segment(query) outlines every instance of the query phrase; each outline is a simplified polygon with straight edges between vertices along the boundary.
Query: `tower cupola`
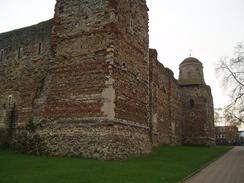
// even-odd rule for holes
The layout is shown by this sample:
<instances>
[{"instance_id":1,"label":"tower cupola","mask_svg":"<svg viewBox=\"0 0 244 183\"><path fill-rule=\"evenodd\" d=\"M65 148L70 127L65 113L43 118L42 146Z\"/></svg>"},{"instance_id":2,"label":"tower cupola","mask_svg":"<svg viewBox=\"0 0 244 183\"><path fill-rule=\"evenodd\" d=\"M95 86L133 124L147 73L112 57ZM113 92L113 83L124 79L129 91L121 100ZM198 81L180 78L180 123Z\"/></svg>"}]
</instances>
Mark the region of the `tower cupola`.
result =
<instances>
[{"instance_id":1,"label":"tower cupola","mask_svg":"<svg viewBox=\"0 0 244 183\"><path fill-rule=\"evenodd\" d=\"M203 66L201 62L197 59L193 57L188 57L180 64L180 68L179 81L180 85L198 85L205 84L203 70Z\"/></svg>"}]
</instances>

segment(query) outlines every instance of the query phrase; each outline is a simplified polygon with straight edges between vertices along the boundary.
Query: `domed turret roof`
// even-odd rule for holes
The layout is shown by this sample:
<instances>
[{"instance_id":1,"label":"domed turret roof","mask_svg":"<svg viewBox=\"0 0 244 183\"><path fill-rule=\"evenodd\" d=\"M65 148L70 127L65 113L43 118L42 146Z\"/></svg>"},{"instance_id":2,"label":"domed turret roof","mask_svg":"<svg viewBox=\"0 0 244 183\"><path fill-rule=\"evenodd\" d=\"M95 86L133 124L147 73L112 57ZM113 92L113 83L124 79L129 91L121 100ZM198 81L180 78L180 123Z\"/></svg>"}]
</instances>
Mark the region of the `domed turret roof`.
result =
<instances>
[{"instance_id":1,"label":"domed turret roof","mask_svg":"<svg viewBox=\"0 0 244 183\"><path fill-rule=\"evenodd\" d=\"M189 57L185 59L181 64L192 63L202 64L199 60L193 57Z\"/></svg>"},{"instance_id":2,"label":"domed turret roof","mask_svg":"<svg viewBox=\"0 0 244 183\"><path fill-rule=\"evenodd\" d=\"M179 80L180 85L184 86L191 85L198 85L205 84L204 77L203 68L203 64L197 59L193 57L188 57L181 63L179 69L180 69Z\"/></svg>"}]
</instances>

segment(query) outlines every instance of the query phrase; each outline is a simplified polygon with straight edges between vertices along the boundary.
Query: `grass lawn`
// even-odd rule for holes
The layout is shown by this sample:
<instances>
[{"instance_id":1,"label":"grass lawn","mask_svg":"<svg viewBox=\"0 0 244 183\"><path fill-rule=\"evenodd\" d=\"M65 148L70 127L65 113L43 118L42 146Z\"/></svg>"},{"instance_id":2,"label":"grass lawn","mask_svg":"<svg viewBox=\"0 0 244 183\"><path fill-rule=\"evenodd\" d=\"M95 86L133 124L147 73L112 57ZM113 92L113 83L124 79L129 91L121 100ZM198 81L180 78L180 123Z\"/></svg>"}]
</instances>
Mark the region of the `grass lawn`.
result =
<instances>
[{"instance_id":1,"label":"grass lawn","mask_svg":"<svg viewBox=\"0 0 244 183\"><path fill-rule=\"evenodd\" d=\"M232 147L218 147L214 148L198 147L162 147L157 149L151 154L147 156L138 158L133 158L129 160L119 161L110 161L106 162L104 161L68 158L42 157L18 154L0 149L0 183L175 183L193 172L207 163L228 151Z\"/></svg>"}]
</instances>

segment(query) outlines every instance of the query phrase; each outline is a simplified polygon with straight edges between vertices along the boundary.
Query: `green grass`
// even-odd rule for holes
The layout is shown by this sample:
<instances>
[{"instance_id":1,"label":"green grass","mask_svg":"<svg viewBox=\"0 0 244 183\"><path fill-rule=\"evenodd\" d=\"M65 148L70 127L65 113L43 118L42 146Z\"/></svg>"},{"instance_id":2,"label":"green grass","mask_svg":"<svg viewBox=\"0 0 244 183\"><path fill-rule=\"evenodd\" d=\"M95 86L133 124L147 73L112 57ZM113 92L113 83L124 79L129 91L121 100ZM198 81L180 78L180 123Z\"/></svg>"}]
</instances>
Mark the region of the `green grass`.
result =
<instances>
[{"instance_id":1,"label":"green grass","mask_svg":"<svg viewBox=\"0 0 244 183\"><path fill-rule=\"evenodd\" d=\"M151 154L147 156L138 158L133 158L129 160L117 161L102 161L71 158L41 157L18 154L0 149L0 183L165 183L175 183L187 176L210 161L218 157L228 151L232 147L218 147L214 148L198 147L162 147L157 149Z\"/></svg>"}]
</instances>

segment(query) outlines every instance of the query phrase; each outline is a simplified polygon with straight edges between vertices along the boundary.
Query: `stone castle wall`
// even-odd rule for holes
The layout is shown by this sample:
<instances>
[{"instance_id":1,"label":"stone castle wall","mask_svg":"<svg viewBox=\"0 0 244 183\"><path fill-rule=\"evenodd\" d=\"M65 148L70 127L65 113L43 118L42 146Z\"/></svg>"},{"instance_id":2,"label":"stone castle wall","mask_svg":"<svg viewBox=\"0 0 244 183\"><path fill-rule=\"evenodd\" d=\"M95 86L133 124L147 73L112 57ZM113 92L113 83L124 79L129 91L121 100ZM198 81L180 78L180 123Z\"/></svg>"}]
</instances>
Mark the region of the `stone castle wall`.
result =
<instances>
[{"instance_id":1,"label":"stone castle wall","mask_svg":"<svg viewBox=\"0 0 244 183\"><path fill-rule=\"evenodd\" d=\"M102 138L109 139L118 142L106 150L108 154L114 154L110 157L122 158L119 153L115 153L119 149L123 155L123 151L133 154L141 154L148 153L151 149L151 144L149 140L148 111L148 102L149 98L143 96L148 96L148 56L145 56L148 47L147 8L142 1L130 3L127 1L106 1L102 4L101 1L88 1L80 2L79 0L70 2L58 1L56 5L55 12L51 46L54 53L54 59L50 66L48 74L45 81L45 90L38 100L39 112L35 115L34 120L35 124L46 122L49 127L46 129L52 128L53 124L66 124L65 128L60 128L58 133L54 131L40 136L43 142L54 135L58 137L53 140L51 145L47 145L47 150L54 146L59 146L59 152L67 152L67 154L79 154L80 150L76 147L77 153L73 149L73 145L67 142L70 138L77 139L77 132L74 136L73 132L76 128L84 138L79 146L86 150L90 149L91 144L96 144L94 141L95 132ZM145 28L141 29L142 32L138 38L138 42L131 40L135 36L132 31L130 21L133 21L133 29L138 32L138 27L141 22L145 22ZM97 142L96 150L105 156L103 148L107 145L108 141L102 140ZM139 10L145 12L145 16L140 21L134 18L139 14ZM130 142L134 146L130 146L128 141L124 135L126 133L130 136L134 134ZM114 133L111 129L121 128L121 133ZM89 157L97 158L91 151ZM74 128L73 123L74 122L80 127ZM140 145L144 140L144 148ZM51 155L56 153L51 150L50 151ZM130 17L124 17L125 14ZM95 122L95 126L91 125ZM146 73L142 75L139 73Z\"/></svg>"},{"instance_id":2,"label":"stone castle wall","mask_svg":"<svg viewBox=\"0 0 244 183\"><path fill-rule=\"evenodd\" d=\"M0 48L1 52L0 71L0 106L0 128L4 130L4 134L0 132L0 143L3 135L9 132L9 143L13 148L23 152L67 156L78 156L101 159L122 159L151 152L151 146L185 144L200 144L210 145L213 137L213 108L211 90L205 85L197 85L183 86L175 79L172 71L164 66L158 61L156 50L149 49L148 22L148 10L145 0L132 1L124 0L89 0L81 1L75 0L69 1L57 0L54 19L37 25L7 33L0 34ZM11 133L7 129L13 129Z\"/></svg>"},{"instance_id":3,"label":"stone castle wall","mask_svg":"<svg viewBox=\"0 0 244 183\"><path fill-rule=\"evenodd\" d=\"M182 108L182 93L180 87L178 83L175 79L172 71L164 67L157 59L157 54L156 50L150 49L150 76L151 102L152 124L154 144L156 145L169 144L181 144L181 136L182 131L181 129L183 121L182 116L183 109Z\"/></svg>"},{"instance_id":4,"label":"stone castle wall","mask_svg":"<svg viewBox=\"0 0 244 183\"><path fill-rule=\"evenodd\" d=\"M6 33L0 34L0 50L2 50L3 55L0 64L0 101L1 105L0 112L0 126L4 124L9 116L12 110L15 110L16 116L15 122L17 126L24 125L32 119L34 110L33 105L35 100L41 92L42 88L48 69L50 58L50 40L52 25L52 21L51 20L29 27Z\"/></svg>"}]
</instances>

